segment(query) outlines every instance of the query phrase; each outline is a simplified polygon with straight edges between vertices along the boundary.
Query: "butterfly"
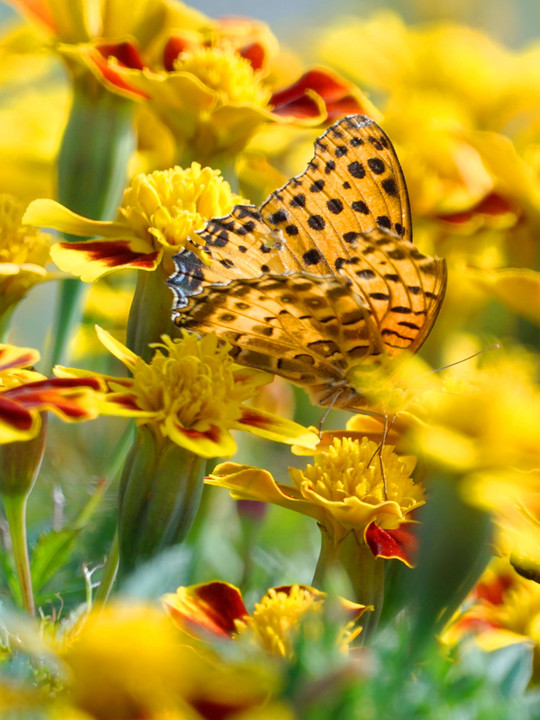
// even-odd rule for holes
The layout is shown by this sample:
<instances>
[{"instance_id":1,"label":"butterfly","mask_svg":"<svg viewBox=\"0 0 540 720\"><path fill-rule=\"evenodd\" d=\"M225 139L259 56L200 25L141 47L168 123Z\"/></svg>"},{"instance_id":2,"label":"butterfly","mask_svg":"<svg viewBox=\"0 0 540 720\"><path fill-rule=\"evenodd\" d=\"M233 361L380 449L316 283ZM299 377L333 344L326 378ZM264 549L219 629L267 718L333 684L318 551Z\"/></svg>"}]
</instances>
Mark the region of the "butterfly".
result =
<instances>
[{"instance_id":1,"label":"butterfly","mask_svg":"<svg viewBox=\"0 0 540 720\"><path fill-rule=\"evenodd\" d=\"M418 350L430 332L443 302L447 274L444 260L423 255L412 243L412 227L406 183L395 151L387 135L373 120L361 115L348 115L331 126L315 141L315 151L304 172L271 194L261 206L237 205L227 217L211 219L199 233L209 260L208 266L190 252L184 251L174 257L176 272L167 280L174 294L173 319L178 326L204 334L214 332L232 345L231 353L240 364L269 371L306 388L317 405L354 409L369 406L365 391L374 370Z\"/></svg>"}]
</instances>

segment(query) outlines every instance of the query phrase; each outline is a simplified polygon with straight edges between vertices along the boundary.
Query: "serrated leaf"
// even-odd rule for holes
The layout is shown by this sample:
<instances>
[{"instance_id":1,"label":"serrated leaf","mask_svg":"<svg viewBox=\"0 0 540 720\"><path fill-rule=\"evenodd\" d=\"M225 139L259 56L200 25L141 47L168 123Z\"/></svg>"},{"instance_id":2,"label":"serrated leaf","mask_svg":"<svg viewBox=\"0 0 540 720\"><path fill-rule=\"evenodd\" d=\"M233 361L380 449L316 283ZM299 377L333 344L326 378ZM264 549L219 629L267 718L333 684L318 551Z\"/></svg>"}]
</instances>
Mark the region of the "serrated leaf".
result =
<instances>
[{"instance_id":1,"label":"serrated leaf","mask_svg":"<svg viewBox=\"0 0 540 720\"><path fill-rule=\"evenodd\" d=\"M33 582L34 592L39 593L46 583L52 578L54 574L68 562L75 543L80 531L79 529L67 529L59 531L52 531L46 534L40 536L37 543L33 549L31 563L31 573Z\"/></svg>"}]
</instances>

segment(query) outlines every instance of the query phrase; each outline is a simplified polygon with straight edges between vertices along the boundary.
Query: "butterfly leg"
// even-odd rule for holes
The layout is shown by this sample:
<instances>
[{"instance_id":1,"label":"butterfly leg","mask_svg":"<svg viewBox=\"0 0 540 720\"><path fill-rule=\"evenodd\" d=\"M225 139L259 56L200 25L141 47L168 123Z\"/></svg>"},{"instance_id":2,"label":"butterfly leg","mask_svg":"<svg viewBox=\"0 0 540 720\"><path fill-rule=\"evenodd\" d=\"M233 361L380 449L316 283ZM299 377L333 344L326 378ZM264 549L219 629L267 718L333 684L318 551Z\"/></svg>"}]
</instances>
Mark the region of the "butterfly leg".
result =
<instances>
[{"instance_id":1,"label":"butterfly leg","mask_svg":"<svg viewBox=\"0 0 540 720\"><path fill-rule=\"evenodd\" d=\"M335 405L342 392L341 388L332 395L330 401L328 405L321 416L317 425L318 429L319 436L320 438L322 432L322 428L327 419L330 412Z\"/></svg>"}]
</instances>

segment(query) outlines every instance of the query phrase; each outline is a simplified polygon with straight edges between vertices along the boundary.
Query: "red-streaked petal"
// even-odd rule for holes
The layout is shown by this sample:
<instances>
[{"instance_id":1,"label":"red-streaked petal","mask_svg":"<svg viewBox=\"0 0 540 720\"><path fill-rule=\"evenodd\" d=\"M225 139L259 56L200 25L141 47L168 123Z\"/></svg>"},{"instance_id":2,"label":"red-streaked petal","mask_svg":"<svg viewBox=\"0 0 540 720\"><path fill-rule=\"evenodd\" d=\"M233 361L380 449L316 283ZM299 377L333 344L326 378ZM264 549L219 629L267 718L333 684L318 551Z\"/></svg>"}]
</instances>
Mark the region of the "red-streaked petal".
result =
<instances>
[{"instance_id":1,"label":"red-streaked petal","mask_svg":"<svg viewBox=\"0 0 540 720\"><path fill-rule=\"evenodd\" d=\"M111 57L114 57L122 67L132 69L143 70L145 66L141 55L137 46L133 43L126 41L119 43L98 43L96 46L98 50L106 60Z\"/></svg>"},{"instance_id":2,"label":"red-streaked petal","mask_svg":"<svg viewBox=\"0 0 540 720\"><path fill-rule=\"evenodd\" d=\"M23 348L7 344L5 345L0 345L0 371L4 371L11 368L21 368L33 366L40 358L40 354L38 351L31 348Z\"/></svg>"},{"instance_id":3,"label":"red-streaked petal","mask_svg":"<svg viewBox=\"0 0 540 720\"><path fill-rule=\"evenodd\" d=\"M254 70L259 70L264 67L266 58L266 52L262 43L254 42L239 49L239 54L244 58L248 60Z\"/></svg>"},{"instance_id":4,"label":"red-streaked petal","mask_svg":"<svg viewBox=\"0 0 540 720\"><path fill-rule=\"evenodd\" d=\"M274 103L273 97L271 103L274 106L272 112L281 117L293 117L299 119L308 119L324 117L324 104L315 96L306 94L299 97L292 98L286 102L282 102L278 105Z\"/></svg>"},{"instance_id":5,"label":"red-streaked petal","mask_svg":"<svg viewBox=\"0 0 540 720\"><path fill-rule=\"evenodd\" d=\"M365 532L365 539L372 553L376 557L389 558L395 558L400 560L410 567L412 567L417 547L417 539L410 531L402 527L390 530L384 530L372 522L367 528Z\"/></svg>"},{"instance_id":6,"label":"red-streaked petal","mask_svg":"<svg viewBox=\"0 0 540 720\"><path fill-rule=\"evenodd\" d=\"M355 113L365 114L368 110L365 105L360 102L360 96L353 85L347 82L334 73L321 69L312 69L301 76L296 82L273 95L270 102L274 106L274 112L280 115L292 114L298 117L314 117L314 110L313 106L315 95L322 99L329 121L333 121L344 114Z\"/></svg>"},{"instance_id":7,"label":"red-streaked petal","mask_svg":"<svg viewBox=\"0 0 540 720\"><path fill-rule=\"evenodd\" d=\"M124 67L117 62L112 62L108 58L104 57L99 48L92 45L88 45L77 49L81 60L86 63L90 70L114 90L119 91L134 100L148 100L150 96L129 81L131 70L129 67ZM73 55L73 51L69 54Z\"/></svg>"},{"instance_id":8,"label":"red-streaked petal","mask_svg":"<svg viewBox=\"0 0 540 720\"><path fill-rule=\"evenodd\" d=\"M317 433L304 427L293 421L253 408L242 406L242 414L235 424L238 429L246 430L265 438L289 444L296 444L313 449L319 444L319 437Z\"/></svg>"},{"instance_id":9,"label":"red-streaked petal","mask_svg":"<svg viewBox=\"0 0 540 720\"><path fill-rule=\"evenodd\" d=\"M174 72L174 63L176 59L181 53L194 47L198 44L193 39L192 35L187 35L177 34L170 37L165 46L163 52L163 64L166 71L170 72Z\"/></svg>"},{"instance_id":10,"label":"red-streaked petal","mask_svg":"<svg viewBox=\"0 0 540 720\"><path fill-rule=\"evenodd\" d=\"M178 589L177 593L164 596L163 600L168 611L188 633L197 635L209 633L223 637L230 637L236 630L235 620L242 619L248 615L239 588L224 582L217 581Z\"/></svg>"},{"instance_id":11,"label":"red-streaked petal","mask_svg":"<svg viewBox=\"0 0 540 720\"><path fill-rule=\"evenodd\" d=\"M231 457L236 451L237 446L229 431L214 424L210 424L204 428L186 428L179 424L174 417L169 416L165 419L164 428L169 438L178 445L185 448L202 457L210 458L219 457Z\"/></svg>"},{"instance_id":12,"label":"red-streaked petal","mask_svg":"<svg viewBox=\"0 0 540 720\"><path fill-rule=\"evenodd\" d=\"M436 218L450 223L461 224L469 221L478 215L484 215L493 216L506 214L511 212L518 213L517 207L510 202L511 201L498 193L492 192L487 195L470 209L459 212L440 214Z\"/></svg>"},{"instance_id":13,"label":"red-streaked petal","mask_svg":"<svg viewBox=\"0 0 540 720\"><path fill-rule=\"evenodd\" d=\"M34 421L34 416L22 405L14 399L7 397L5 392L0 395L0 422L10 426L17 431L23 432L27 431L31 428ZM1 430L0 433L1 438Z\"/></svg>"},{"instance_id":14,"label":"red-streaked petal","mask_svg":"<svg viewBox=\"0 0 540 720\"><path fill-rule=\"evenodd\" d=\"M92 282L110 272L126 268L150 271L157 267L163 255L163 249L154 249L151 244L143 240L136 238L119 239L115 240L92 240L68 243L57 243L51 247L51 257L61 270L75 275L85 282Z\"/></svg>"},{"instance_id":15,"label":"red-streaked petal","mask_svg":"<svg viewBox=\"0 0 540 720\"><path fill-rule=\"evenodd\" d=\"M29 410L50 410L65 419L75 421L95 418L98 414L97 401L94 392L101 388L101 382L96 378L53 378L22 385L3 392L2 397L19 403Z\"/></svg>"}]
</instances>

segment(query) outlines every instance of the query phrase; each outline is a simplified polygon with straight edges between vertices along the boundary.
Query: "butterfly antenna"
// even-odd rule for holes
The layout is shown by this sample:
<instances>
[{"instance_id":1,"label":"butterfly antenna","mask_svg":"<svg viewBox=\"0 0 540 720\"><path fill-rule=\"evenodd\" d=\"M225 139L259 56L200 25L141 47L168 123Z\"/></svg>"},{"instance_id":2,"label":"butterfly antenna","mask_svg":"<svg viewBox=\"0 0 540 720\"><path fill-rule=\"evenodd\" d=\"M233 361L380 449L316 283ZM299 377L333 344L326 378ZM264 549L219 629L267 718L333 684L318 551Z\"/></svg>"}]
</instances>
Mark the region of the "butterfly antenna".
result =
<instances>
[{"instance_id":1,"label":"butterfly antenna","mask_svg":"<svg viewBox=\"0 0 540 720\"><path fill-rule=\"evenodd\" d=\"M475 358L487 352L500 349L502 345L495 343L487 348L481 350L466 357L453 362L441 367L431 370L424 374L427 375L442 371L450 368L457 365Z\"/></svg>"}]
</instances>

